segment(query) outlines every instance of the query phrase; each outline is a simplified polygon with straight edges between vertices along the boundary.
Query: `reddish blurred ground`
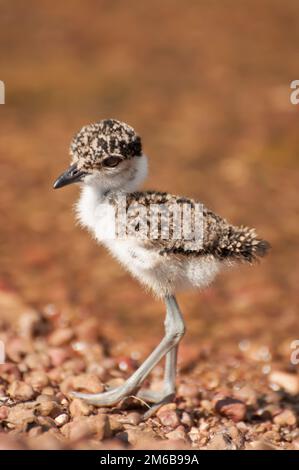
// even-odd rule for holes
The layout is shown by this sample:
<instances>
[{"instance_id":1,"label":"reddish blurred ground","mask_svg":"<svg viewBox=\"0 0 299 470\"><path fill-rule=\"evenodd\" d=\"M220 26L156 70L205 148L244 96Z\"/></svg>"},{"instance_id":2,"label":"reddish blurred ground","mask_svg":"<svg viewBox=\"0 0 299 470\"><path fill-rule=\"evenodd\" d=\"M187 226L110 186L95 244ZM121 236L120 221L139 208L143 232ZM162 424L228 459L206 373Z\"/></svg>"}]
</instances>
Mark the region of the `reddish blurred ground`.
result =
<instances>
[{"instance_id":1,"label":"reddish blurred ground","mask_svg":"<svg viewBox=\"0 0 299 470\"><path fill-rule=\"evenodd\" d=\"M256 226L261 234L271 242L273 249L268 259L254 268L244 267L222 275L207 291L182 294L179 299L187 318L188 334L182 348L182 359L196 357L198 349L207 346L212 351L206 359L212 369L219 361L219 354L238 354L240 342L256 349L265 347L280 369L290 368L290 342L298 338L298 244L299 234L298 163L299 141L297 129L299 108L289 103L290 81L298 79L297 48L299 37L297 0L265 0L181 3L168 0L149 4L132 0L125 3L89 0L67 3L29 0L22 4L13 0L0 3L1 80L6 84L6 105L0 107L1 124L0 153L1 157L0 206L2 221L0 237L1 263L1 287L15 289L26 302L38 308L52 303L64 311L97 315L104 335L119 353L137 351L143 356L148 352L162 332L163 306L150 297L85 233L74 225L72 206L78 194L77 187L55 192L51 189L52 181L68 163L68 145L73 134L84 124L107 117L116 117L133 125L143 137L146 153L150 156L151 170L147 186L193 196L233 222ZM270 359L247 358L239 367L257 367L259 372Z\"/></svg>"}]
</instances>

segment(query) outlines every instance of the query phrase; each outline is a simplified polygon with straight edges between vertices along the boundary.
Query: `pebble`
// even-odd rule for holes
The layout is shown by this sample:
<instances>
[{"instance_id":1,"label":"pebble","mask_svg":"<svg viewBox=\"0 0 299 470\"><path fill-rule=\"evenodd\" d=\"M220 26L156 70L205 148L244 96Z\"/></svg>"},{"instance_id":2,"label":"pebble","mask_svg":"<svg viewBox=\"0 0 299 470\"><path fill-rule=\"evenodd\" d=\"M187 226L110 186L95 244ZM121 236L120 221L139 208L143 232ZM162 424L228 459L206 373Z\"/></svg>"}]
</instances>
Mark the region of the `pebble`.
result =
<instances>
[{"instance_id":1,"label":"pebble","mask_svg":"<svg viewBox=\"0 0 299 470\"><path fill-rule=\"evenodd\" d=\"M89 437L89 438L94 437L98 440L102 440L111 436L111 431L108 418L106 414L97 414L99 415L77 417L72 421L64 425L61 429L62 433L69 439L73 441Z\"/></svg>"},{"instance_id":2,"label":"pebble","mask_svg":"<svg viewBox=\"0 0 299 470\"><path fill-rule=\"evenodd\" d=\"M200 438L200 433L199 429L194 426L192 426L188 434L190 440L195 444L197 444L199 442Z\"/></svg>"},{"instance_id":3,"label":"pebble","mask_svg":"<svg viewBox=\"0 0 299 470\"><path fill-rule=\"evenodd\" d=\"M62 366L63 370L68 372L76 376L79 374L80 374L85 371L86 365L83 359L81 358L74 358L66 360Z\"/></svg>"},{"instance_id":4,"label":"pebble","mask_svg":"<svg viewBox=\"0 0 299 470\"><path fill-rule=\"evenodd\" d=\"M200 404L203 409L209 413L213 410L213 403L211 401L204 399L202 400L201 400Z\"/></svg>"},{"instance_id":5,"label":"pebble","mask_svg":"<svg viewBox=\"0 0 299 470\"><path fill-rule=\"evenodd\" d=\"M123 424L137 425L141 422L142 418L143 417L139 414L141 413L133 412L131 412L126 415L119 418L119 422Z\"/></svg>"},{"instance_id":6,"label":"pebble","mask_svg":"<svg viewBox=\"0 0 299 470\"><path fill-rule=\"evenodd\" d=\"M277 448L273 445L266 441L262 439L260 440L253 441L251 442L246 444L245 447L246 450L277 450Z\"/></svg>"},{"instance_id":7,"label":"pebble","mask_svg":"<svg viewBox=\"0 0 299 470\"><path fill-rule=\"evenodd\" d=\"M188 413L184 411L182 414L181 419L181 423L190 428L193 426L193 421L189 413Z\"/></svg>"},{"instance_id":8,"label":"pebble","mask_svg":"<svg viewBox=\"0 0 299 470\"><path fill-rule=\"evenodd\" d=\"M67 377L61 384L60 388L63 393L68 393L73 390L81 391L89 393L100 393L104 391L104 386L100 380L96 375L92 374L81 374L74 377Z\"/></svg>"},{"instance_id":9,"label":"pebble","mask_svg":"<svg viewBox=\"0 0 299 470\"><path fill-rule=\"evenodd\" d=\"M42 334L47 331L48 326L46 322L42 317L39 312L32 310L26 312L22 314L18 320L17 326L19 331L21 335L28 338L32 338L38 334Z\"/></svg>"},{"instance_id":10,"label":"pebble","mask_svg":"<svg viewBox=\"0 0 299 470\"><path fill-rule=\"evenodd\" d=\"M231 419L235 422L243 421L245 419L247 410L245 403L239 400L233 398L227 397L216 402L215 407L216 412Z\"/></svg>"},{"instance_id":11,"label":"pebble","mask_svg":"<svg viewBox=\"0 0 299 470\"><path fill-rule=\"evenodd\" d=\"M25 361L24 361L28 368L33 370L36 369L47 369L50 367L51 363L48 354L44 353L31 353L26 356Z\"/></svg>"},{"instance_id":12,"label":"pebble","mask_svg":"<svg viewBox=\"0 0 299 470\"><path fill-rule=\"evenodd\" d=\"M280 413L275 416L273 420L275 424L277 424L280 426L292 426L296 425L297 421L297 418L294 412L289 409L285 409Z\"/></svg>"},{"instance_id":13,"label":"pebble","mask_svg":"<svg viewBox=\"0 0 299 470\"><path fill-rule=\"evenodd\" d=\"M18 429L20 431L26 431L28 424L36 422L36 415L35 417L33 408L24 406L24 404L17 404L9 409L7 420L11 427Z\"/></svg>"},{"instance_id":14,"label":"pebble","mask_svg":"<svg viewBox=\"0 0 299 470\"><path fill-rule=\"evenodd\" d=\"M20 380L22 376L20 371L18 367L14 364L8 362L4 364L1 364L1 378L5 380L9 383L10 383L15 380ZM3 386L4 385L0 386L3 387Z\"/></svg>"},{"instance_id":15,"label":"pebble","mask_svg":"<svg viewBox=\"0 0 299 470\"><path fill-rule=\"evenodd\" d=\"M43 429L42 426L35 426L29 430L28 433L29 438L35 438L42 434L43 433Z\"/></svg>"},{"instance_id":16,"label":"pebble","mask_svg":"<svg viewBox=\"0 0 299 470\"><path fill-rule=\"evenodd\" d=\"M69 418L67 414L65 413L59 415L55 418L55 422L58 427L62 426L68 422Z\"/></svg>"},{"instance_id":17,"label":"pebble","mask_svg":"<svg viewBox=\"0 0 299 470\"><path fill-rule=\"evenodd\" d=\"M36 404L36 411L39 415L44 416L44 417L49 416L53 418L58 415L61 414L61 408L57 402L57 401L52 398L52 397L45 395L39 395L41 396L37 397Z\"/></svg>"},{"instance_id":18,"label":"pebble","mask_svg":"<svg viewBox=\"0 0 299 470\"><path fill-rule=\"evenodd\" d=\"M197 398L200 396L200 392L198 386L195 384L187 383L183 383L179 385L178 390L178 396L180 396L184 398Z\"/></svg>"},{"instance_id":19,"label":"pebble","mask_svg":"<svg viewBox=\"0 0 299 470\"><path fill-rule=\"evenodd\" d=\"M37 371L33 371L29 374L28 374L26 378L26 383L30 384L34 390L40 391L49 384L49 379L47 375L44 371L38 370Z\"/></svg>"},{"instance_id":20,"label":"pebble","mask_svg":"<svg viewBox=\"0 0 299 470\"><path fill-rule=\"evenodd\" d=\"M239 389L234 392L235 397L240 400L245 402L246 404L251 405L255 405L257 402L257 394L255 390L250 386L249 385L245 385Z\"/></svg>"},{"instance_id":21,"label":"pebble","mask_svg":"<svg viewBox=\"0 0 299 470\"><path fill-rule=\"evenodd\" d=\"M31 348L30 341L27 339L19 337L12 337L6 344L6 356L12 361L16 363L19 363L22 359L22 357L30 352Z\"/></svg>"},{"instance_id":22,"label":"pebble","mask_svg":"<svg viewBox=\"0 0 299 470\"><path fill-rule=\"evenodd\" d=\"M37 418L38 424L42 426L44 430L49 430L55 427L56 429L56 424L54 420L54 419L49 416L38 416Z\"/></svg>"},{"instance_id":23,"label":"pebble","mask_svg":"<svg viewBox=\"0 0 299 470\"><path fill-rule=\"evenodd\" d=\"M294 374L289 373L280 371L274 371L269 374L269 382L279 386L280 387L292 395L297 395L299 392L299 376Z\"/></svg>"},{"instance_id":24,"label":"pebble","mask_svg":"<svg viewBox=\"0 0 299 470\"><path fill-rule=\"evenodd\" d=\"M169 404L162 406L156 413L162 425L170 428L173 429L180 425L180 422L178 414L176 410L176 405L174 404Z\"/></svg>"},{"instance_id":25,"label":"pebble","mask_svg":"<svg viewBox=\"0 0 299 470\"><path fill-rule=\"evenodd\" d=\"M232 443L232 440L230 435L223 432L218 432L220 433L217 433L210 439L206 448L208 450L235 450L236 446Z\"/></svg>"},{"instance_id":26,"label":"pebble","mask_svg":"<svg viewBox=\"0 0 299 470\"><path fill-rule=\"evenodd\" d=\"M90 343L98 341L99 337L99 325L100 323L98 319L94 317L92 317L82 321L81 321L79 325L76 329L76 336L82 341L84 341Z\"/></svg>"},{"instance_id":27,"label":"pebble","mask_svg":"<svg viewBox=\"0 0 299 470\"><path fill-rule=\"evenodd\" d=\"M78 398L74 398L69 407L70 413L72 417L87 416L90 414L92 409L90 405L89 405L84 401Z\"/></svg>"},{"instance_id":28,"label":"pebble","mask_svg":"<svg viewBox=\"0 0 299 470\"><path fill-rule=\"evenodd\" d=\"M54 389L50 386L46 386L48 387L44 387L41 392L42 392L42 394L50 396L53 396L55 392L54 393Z\"/></svg>"},{"instance_id":29,"label":"pebble","mask_svg":"<svg viewBox=\"0 0 299 470\"><path fill-rule=\"evenodd\" d=\"M31 385L21 381L15 381L9 386L7 391L10 397L17 400L24 400L22 401L30 400L34 397L35 393Z\"/></svg>"},{"instance_id":30,"label":"pebble","mask_svg":"<svg viewBox=\"0 0 299 470\"><path fill-rule=\"evenodd\" d=\"M61 366L69 357L70 355L69 351L61 347L51 347L53 348L49 348L48 352L52 365L55 367Z\"/></svg>"},{"instance_id":31,"label":"pebble","mask_svg":"<svg viewBox=\"0 0 299 470\"><path fill-rule=\"evenodd\" d=\"M184 426L180 425L177 428L170 432L165 435L166 438L170 440L177 440L186 442L187 438L186 432Z\"/></svg>"},{"instance_id":32,"label":"pebble","mask_svg":"<svg viewBox=\"0 0 299 470\"><path fill-rule=\"evenodd\" d=\"M2 405L4 406L0 406L0 421L2 420L6 420L7 416L8 418L9 411L9 407Z\"/></svg>"},{"instance_id":33,"label":"pebble","mask_svg":"<svg viewBox=\"0 0 299 470\"><path fill-rule=\"evenodd\" d=\"M69 328L58 328L60 329L56 329L53 333L52 332L48 338L48 342L50 346L58 347L63 345L66 344L70 343L70 342L74 336L74 332L73 329Z\"/></svg>"},{"instance_id":34,"label":"pebble","mask_svg":"<svg viewBox=\"0 0 299 470\"><path fill-rule=\"evenodd\" d=\"M148 427L144 428L137 427L133 427L127 430L118 434L117 435L118 438L132 445L133 446L137 446L139 445L146 446L147 449L147 443L151 443L158 438L156 434L152 429Z\"/></svg>"}]
</instances>

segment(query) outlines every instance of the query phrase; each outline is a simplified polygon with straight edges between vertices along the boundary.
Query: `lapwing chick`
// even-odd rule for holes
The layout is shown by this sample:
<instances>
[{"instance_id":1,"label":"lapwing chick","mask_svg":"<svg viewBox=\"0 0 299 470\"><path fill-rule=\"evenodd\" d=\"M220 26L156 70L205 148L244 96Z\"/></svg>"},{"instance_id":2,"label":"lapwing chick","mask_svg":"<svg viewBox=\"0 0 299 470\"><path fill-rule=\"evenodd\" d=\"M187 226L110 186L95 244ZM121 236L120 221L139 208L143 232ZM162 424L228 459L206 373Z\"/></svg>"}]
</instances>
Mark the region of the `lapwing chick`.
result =
<instances>
[{"instance_id":1,"label":"lapwing chick","mask_svg":"<svg viewBox=\"0 0 299 470\"><path fill-rule=\"evenodd\" d=\"M234 226L195 200L157 191L140 191L139 187L147 175L147 158L143 151L140 137L128 124L112 119L108 119L83 127L70 143L71 165L54 183L55 189L74 183L79 183L81 191L76 210L79 223L88 230L98 242L106 247L110 252L128 271L157 297L164 300L166 308L165 333L160 343L123 385L98 394L73 393L77 396L96 406L113 406L132 394L154 404L152 410L175 398L175 387L178 346L185 332L184 321L175 296L178 291L190 288L202 288L208 285L223 268L242 262L251 263L267 253L270 244L257 236L255 230L244 226ZM164 385L160 393L141 388L144 381L156 365L165 357Z\"/></svg>"}]
</instances>

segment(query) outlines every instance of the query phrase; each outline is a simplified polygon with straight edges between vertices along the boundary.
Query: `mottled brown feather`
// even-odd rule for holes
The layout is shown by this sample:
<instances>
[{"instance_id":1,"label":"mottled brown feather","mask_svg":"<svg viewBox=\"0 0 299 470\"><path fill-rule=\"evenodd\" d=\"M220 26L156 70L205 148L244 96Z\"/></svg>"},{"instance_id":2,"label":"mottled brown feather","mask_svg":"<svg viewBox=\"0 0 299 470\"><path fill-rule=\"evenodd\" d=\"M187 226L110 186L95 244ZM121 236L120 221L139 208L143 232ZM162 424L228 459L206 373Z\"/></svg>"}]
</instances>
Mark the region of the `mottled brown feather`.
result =
<instances>
[{"instance_id":1,"label":"mottled brown feather","mask_svg":"<svg viewBox=\"0 0 299 470\"><path fill-rule=\"evenodd\" d=\"M176 223L170 212L169 237L164 240L161 225L162 214L159 220L159 230L156 234L158 239L151 239L147 238L144 242L148 248L158 248L161 255L172 254L187 256L195 256L212 255L221 260L228 259L237 259L251 262L267 253L270 246L268 242L257 237L255 230L247 227L240 227L229 224L226 220L217 215L202 205L203 225L203 237L202 242L199 246L183 238L176 240L172 239L172 235L176 227ZM126 195L126 208L130 208L129 219L132 223L133 230L130 235L140 236L140 228L138 220L139 209L139 205L143 206L146 210L146 223L149 228L150 210L151 204L163 204L167 208L171 208L172 204L181 205L188 204L191 209L191 220L194 224L194 213L196 204L202 204L192 199L174 195L163 192L151 191L146 191L142 192L133 192ZM117 207L118 202L112 194L110 201ZM134 226L134 218L136 218L136 223Z\"/></svg>"}]
</instances>

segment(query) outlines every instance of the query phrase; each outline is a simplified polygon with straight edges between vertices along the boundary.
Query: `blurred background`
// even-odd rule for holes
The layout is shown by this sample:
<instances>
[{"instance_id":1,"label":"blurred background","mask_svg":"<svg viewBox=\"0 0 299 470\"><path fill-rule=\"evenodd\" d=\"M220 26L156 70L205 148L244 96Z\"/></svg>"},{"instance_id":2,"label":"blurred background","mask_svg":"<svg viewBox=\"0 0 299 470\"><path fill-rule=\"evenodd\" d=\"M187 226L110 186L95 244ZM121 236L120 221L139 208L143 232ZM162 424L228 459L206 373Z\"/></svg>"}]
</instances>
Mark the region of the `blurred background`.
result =
<instances>
[{"instance_id":1,"label":"blurred background","mask_svg":"<svg viewBox=\"0 0 299 470\"><path fill-rule=\"evenodd\" d=\"M85 124L111 117L126 121L142 135L144 148L150 159L150 175L145 187L193 196L233 223L253 225L273 246L270 256L259 265L252 267L243 266L220 276L212 286L204 291L180 294L179 299L187 320L188 332L184 348L207 343L224 351L226 347L237 348L250 342L271 347L276 354L298 336L299 208L298 188L299 164L298 107L290 103L290 82L298 78L299 9L297 0L183 1L170 0L145 2L136 1L93 0L62 2L29 0L22 2L0 1L0 25L1 79L6 83L6 104L0 107L0 132L1 290L15 290L25 302L39 309L51 305L81 315L97 315L105 333L114 341L121 339L149 350L162 332L163 306L144 291L88 234L75 225L73 206L78 196L78 187L69 187L61 191L52 191L53 180L69 164L68 147L72 136Z\"/></svg>"}]
</instances>

